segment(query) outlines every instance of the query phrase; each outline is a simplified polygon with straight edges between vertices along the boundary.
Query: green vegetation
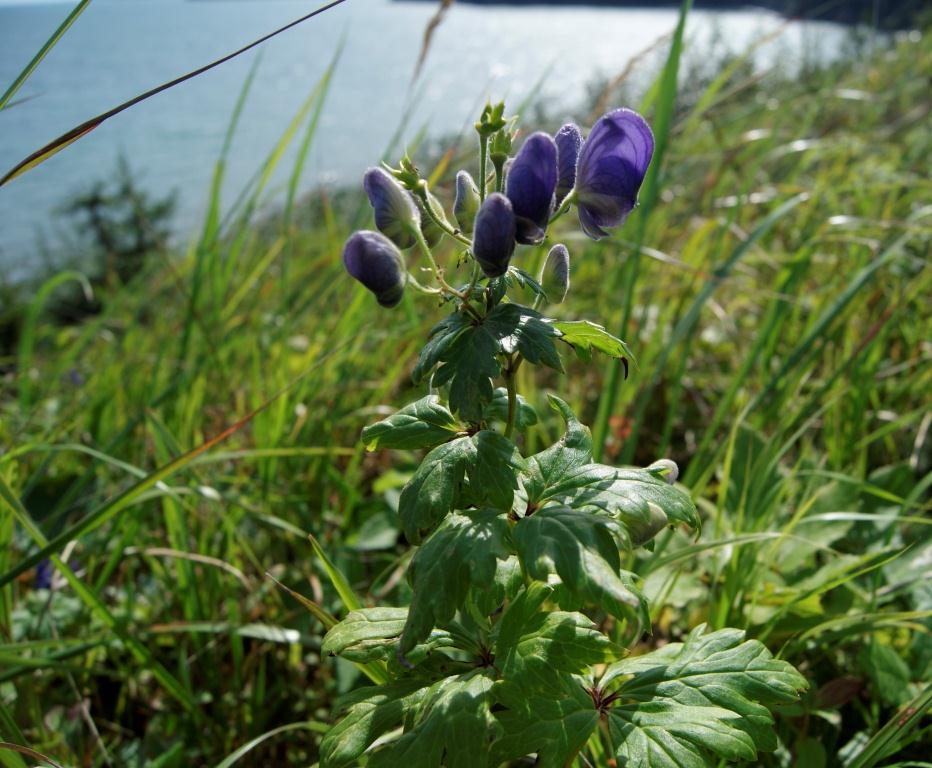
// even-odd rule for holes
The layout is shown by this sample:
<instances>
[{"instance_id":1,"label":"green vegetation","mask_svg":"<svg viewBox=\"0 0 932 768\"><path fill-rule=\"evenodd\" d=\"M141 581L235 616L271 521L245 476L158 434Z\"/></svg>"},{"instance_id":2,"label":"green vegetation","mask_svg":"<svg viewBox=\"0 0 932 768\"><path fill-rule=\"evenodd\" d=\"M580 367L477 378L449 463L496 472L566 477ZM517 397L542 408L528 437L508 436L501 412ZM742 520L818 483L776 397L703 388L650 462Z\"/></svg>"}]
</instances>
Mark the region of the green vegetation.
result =
<instances>
[{"instance_id":1,"label":"green vegetation","mask_svg":"<svg viewBox=\"0 0 932 768\"><path fill-rule=\"evenodd\" d=\"M26 746L67 765L313 765L339 696L382 673L376 664L357 666L322 655L322 634L351 610L377 604L407 605L411 593L402 576L410 555L394 510L420 456L365 449L359 431L423 392L410 383L414 361L428 330L439 318L408 298L391 314L374 316L371 296L345 276L338 256L348 232L366 221L362 193L299 203L294 194L329 84L323 79L230 214L220 212L221 157L202 232L184 255L152 258L128 281L98 285L99 313L70 326L51 323L45 307L76 275L53 278L13 320L0 400L0 741ZM664 77L640 106L670 128L659 171L642 192L643 210L609 240L593 243L566 230L574 285L560 317L598 317L626 341L639 363L628 376L569 360L560 392L602 440L601 460L644 465L666 455L679 463L704 523L699 538L666 531L631 570L644 575L654 628L639 652L686 640L673 629L738 627L799 669L811 685L801 704L782 708L776 725L781 746L761 764L863 767L927 761L932 697L932 538L929 533L930 444L932 228L928 75L932 68L932 44L927 34L850 65L793 78L751 76L738 60L675 111L664 112ZM524 367L518 371L518 389L544 419L528 428L524 456L557 439L565 426L545 405L552 379ZM255 224L272 173L289 141L299 148L282 212ZM515 262L534 275L550 244L518 253ZM38 759L0 747L0 764L19 768ZM450 157L432 174L451 195ZM52 559L51 589L36 587Z\"/></svg>"}]
</instances>

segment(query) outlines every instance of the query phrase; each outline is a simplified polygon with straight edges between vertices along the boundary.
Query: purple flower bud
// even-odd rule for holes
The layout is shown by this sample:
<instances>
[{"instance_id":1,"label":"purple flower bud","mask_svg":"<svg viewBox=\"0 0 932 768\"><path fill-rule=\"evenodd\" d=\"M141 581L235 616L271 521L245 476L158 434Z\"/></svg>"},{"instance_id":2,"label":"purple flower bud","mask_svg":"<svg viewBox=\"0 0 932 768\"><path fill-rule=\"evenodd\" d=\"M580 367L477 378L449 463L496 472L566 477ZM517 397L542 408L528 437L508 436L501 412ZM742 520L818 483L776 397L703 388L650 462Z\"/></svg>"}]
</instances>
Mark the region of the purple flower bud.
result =
<instances>
[{"instance_id":1,"label":"purple flower bud","mask_svg":"<svg viewBox=\"0 0 932 768\"><path fill-rule=\"evenodd\" d=\"M453 210L453 214L459 228L467 236L473 232L474 223L480 201L478 189L470 174L463 169L456 174L456 189Z\"/></svg>"},{"instance_id":2,"label":"purple flower bud","mask_svg":"<svg viewBox=\"0 0 932 768\"><path fill-rule=\"evenodd\" d=\"M557 148L552 137L542 132L537 132L527 138L508 171L506 179L506 193L513 207L516 219L516 237L518 242L526 244L538 244L543 240L554 203L554 194L557 183Z\"/></svg>"},{"instance_id":3,"label":"purple flower bud","mask_svg":"<svg viewBox=\"0 0 932 768\"><path fill-rule=\"evenodd\" d=\"M498 277L506 272L515 247L516 219L512 205L508 198L499 193L493 193L485 199L476 216L472 249L474 257L487 277Z\"/></svg>"},{"instance_id":4,"label":"purple flower bud","mask_svg":"<svg viewBox=\"0 0 932 768\"><path fill-rule=\"evenodd\" d=\"M580 222L586 234L596 240L608 235L604 228L620 225L637 204L637 196L652 157L654 145L652 132L645 120L634 111L622 108L611 111L599 119L593 127L581 150L577 166L576 197Z\"/></svg>"},{"instance_id":5,"label":"purple flower bud","mask_svg":"<svg viewBox=\"0 0 932 768\"><path fill-rule=\"evenodd\" d=\"M420 216L414 201L408 192L389 174L381 168L373 167L366 171L363 178L364 187L374 211L376 227L394 242L401 249L411 247L416 241L414 229L420 226Z\"/></svg>"},{"instance_id":6,"label":"purple flower bud","mask_svg":"<svg viewBox=\"0 0 932 768\"><path fill-rule=\"evenodd\" d=\"M375 294L379 304L385 307L395 307L401 300L406 282L406 272L401 253L392 241L380 233L371 231L358 231L351 235L344 246L343 257L344 265L350 275Z\"/></svg>"},{"instance_id":7,"label":"purple flower bud","mask_svg":"<svg viewBox=\"0 0 932 768\"><path fill-rule=\"evenodd\" d=\"M557 149L558 171L558 179L556 189L555 207L559 207L570 191L574 188L576 180L576 167L582 140L580 129L574 124L570 123L561 127L554 138Z\"/></svg>"},{"instance_id":8,"label":"purple flower bud","mask_svg":"<svg viewBox=\"0 0 932 768\"><path fill-rule=\"evenodd\" d=\"M569 277L570 257L567 248L562 244L556 244L550 250L543 266L539 281L547 295L548 300L554 304L562 303L569 289L570 281Z\"/></svg>"}]
</instances>

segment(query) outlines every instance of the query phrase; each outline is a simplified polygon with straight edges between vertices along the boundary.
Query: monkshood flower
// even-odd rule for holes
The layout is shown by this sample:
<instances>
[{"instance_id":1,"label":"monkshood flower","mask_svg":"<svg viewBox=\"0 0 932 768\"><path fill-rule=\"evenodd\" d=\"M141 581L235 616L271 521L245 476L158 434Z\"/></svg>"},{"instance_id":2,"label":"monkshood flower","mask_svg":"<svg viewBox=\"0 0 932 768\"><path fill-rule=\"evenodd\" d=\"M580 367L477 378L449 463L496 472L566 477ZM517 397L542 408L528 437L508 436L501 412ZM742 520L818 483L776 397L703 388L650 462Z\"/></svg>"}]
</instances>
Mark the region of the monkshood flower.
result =
<instances>
[{"instance_id":1,"label":"monkshood flower","mask_svg":"<svg viewBox=\"0 0 932 768\"><path fill-rule=\"evenodd\" d=\"M582 147L577 164L575 192L581 226L588 236L596 240L608 235L604 228L619 226L636 205L638 193L652 158L654 143L652 132L646 121L634 111L622 108L609 112L596 122Z\"/></svg>"},{"instance_id":2,"label":"monkshood flower","mask_svg":"<svg viewBox=\"0 0 932 768\"><path fill-rule=\"evenodd\" d=\"M475 218L479 207L480 201L478 188L470 174L464 170L460 170L456 176L456 188L453 209L453 215L461 232L469 236L473 231Z\"/></svg>"},{"instance_id":3,"label":"monkshood flower","mask_svg":"<svg viewBox=\"0 0 932 768\"><path fill-rule=\"evenodd\" d=\"M558 208L566 197L575 186L576 178L576 169L579 153L582 143L582 137L579 127L571 123L561 127L554 137L557 150L558 176L555 205Z\"/></svg>"},{"instance_id":4,"label":"monkshood flower","mask_svg":"<svg viewBox=\"0 0 932 768\"><path fill-rule=\"evenodd\" d=\"M556 244L550 250L541 271L540 282L550 302L556 304L562 303L566 296L569 289L570 281L569 277L570 257L567 248L562 244Z\"/></svg>"},{"instance_id":5,"label":"monkshood flower","mask_svg":"<svg viewBox=\"0 0 932 768\"><path fill-rule=\"evenodd\" d=\"M557 183L557 147L553 139L546 133L538 132L529 136L511 164L506 177L505 192L513 207L516 220L516 240L524 244L538 244L543 240L554 204L554 194Z\"/></svg>"},{"instance_id":6,"label":"monkshood flower","mask_svg":"<svg viewBox=\"0 0 932 768\"><path fill-rule=\"evenodd\" d=\"M492 278L500 276L507 271L511 257L515 249L516 227L516 219L512 204L507 197L499 193L493 193L485 199L476 216L472 247L473 255L487 277Z\"/></svg>"},{"instance_id":7,"label":"monkshood flower","mask_svg":"<svg viewBox=\"0 0 932 768\"><path fill-rule=\"evenodd\" d=\"M396 306L401 300L406 282L406 271L401 253L392 241L380 233L366 230L353 233L344 245L343 258L344 265L348 273L375 294L379 304L388 308Z\"/></svg>"},{"instance_id":8,"label":"monkshood flower","mask_svg":"<svg viewBox=\"0 0 932 768\"><path fill-rule=\"evenodd\" d=\"M416 242L415 229L420 226L420 214L412 197L393 177L381 168L373 167L366 171L363 178L363 185L373 209L377 228L389 238L400 248L405 249L412 246Z\"/></svg>"}]
</instances>

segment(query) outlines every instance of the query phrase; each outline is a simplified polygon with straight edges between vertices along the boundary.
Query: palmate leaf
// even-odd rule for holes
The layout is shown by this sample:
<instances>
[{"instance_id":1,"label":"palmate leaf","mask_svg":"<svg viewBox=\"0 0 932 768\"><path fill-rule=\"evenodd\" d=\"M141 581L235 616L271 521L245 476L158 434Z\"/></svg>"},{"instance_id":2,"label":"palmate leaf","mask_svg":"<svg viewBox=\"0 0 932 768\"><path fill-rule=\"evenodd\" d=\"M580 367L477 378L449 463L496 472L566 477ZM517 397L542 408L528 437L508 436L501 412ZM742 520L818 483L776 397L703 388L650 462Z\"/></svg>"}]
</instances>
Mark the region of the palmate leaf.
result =
<instances>
[{"instance_id":1,"label":"palmate leaf","mask_svg":"<svg viewBox=\"0 0 932 768\"><path fill-rule=\"evenodd\" d=\"M438 397L431 395L409 404L388 418L366 427L362 430L362 440L369 451L379 448L408 449L432 448L450 440L464 430L451 413L440 401Z\"/></svg>"},{"instance_id":2,"label":"palmate leaf","mask_svg":"<svg viewBox=\"0 0 932 768\"><path fill-rule=\"evenodd\" d=\"M585 362L590 361L592 349L601 352L613 358L625 360L625 371L627 376L627 359L634 359L626 343L609 333L603 326L587 321L552 321L552 326L560 332L560 340L566 342L574 348L579 358Z\"/></svg>"},{"instance_id":3,"label":"palmate leaf","mask_svg":"<svg viewBox=\"0 0 932 768\"><path fill-rule=\"evenodd\" d=\"M400 654L406 654L430 636L434 627L450 621L464 601L469 588L487 589L493 586L497 571L497 561L507 559L513 553L507 543L508 529L507 517L502 511L485 509L451 514L415 554L407 574L414 593L399 647Z\"/></svg>"},{"instance_id":4,"label":"palmate leaf","mask_svg":"<svg viewBox=\"0 0 932 768\"><path fill-rule=\"evenodd\" d=\"M554 574L558 575L565 589L582 603L599 606L617 618L630 618L633 612L645 627L649 622L646 603L635 587L633 574L620 570L619 548L627 548L627 533L618 522L609 517L553 505L519 520L512 533L516 551L529 578L545 582Z\"/></svg>"},{"instance_id":5,"label":"palmate leaf","mask_svg":"<svg viewBox=\"0 0 932 768\"><path fill-rule=\"evenodd\" d=\"M560 333L535 310L512 303L502 303L493 308L485 318L475 320L460 312L452 314L433 329L414 369L413 376L416 383L439 364L433 380L435 386L449 385L450 410L469 422L481 422L484 408L492 402L494 392L491 380L501 375L500 355L518 352L531 363L542 364L562 371L562 364L554 342Z\"/></svg>"},{"instance_id":6,"label":"palmate leaf","mask_svg":"<svg viewBox=\"0 0 932 768\"><path fill-rule=\"evenodd\" d=\"M357 610L349 613L345 619L334 626L325 635L322 645L322 653L337 655L350 661L364 663L388 659L396 655L399 640L408 616L408 608L377 607ZM408 663L415 664L433 650L455 646L455 639L447 631L436 629L406 655Z\"/></svg>"},{"instance_id":7,"label":"palmate leaf","mask_svg":"<svg viewBox=\"0 0 932 768\"><path fill-rule=\"evenodd\" d=\"M368 763L369 768L436 768L441 765L451 768L489 768L490 745L502 730L491 712L494 672L490 670L476 670L466 674L445 678L434 684L423 696L404 733L400 738L373 752Z\"/></svg>"},{"instance_id":8,"label":"palmate leaf","mask_svg":"<svg viewBox=\"0 0 932 768\"><path fill-rule=\"evenodd\" d=\"M493 506L504 511L510 511L518 484L518 474L527 467L515 445L499 433L488 430L482 430L473 435L461 437L439 446L428 453L411 479L402 490L399 501L399 513L407 538L413 543L418 543L424 532L431 530L455 507L462 484L467 474L470 482L470 500L478 506Z\"/></svg>"},{"instance_id":9,"label":"palmate leaf","mask_svg":"<svg viewBox=\"0 0 932 768\"><path fill-rule=\"evenodd\" d=\"M767 706L794 702L807 683L789 663L774 658L759 641L745 641L742 630L727 629L709 633L702 625L693 630L683 643L670 644L656 652L618 662L610 666L599 684L621 702L609 709L609 725L619 759L632 768L655 768L666 765L691 768L709 765L710 753L728 760L756 760L758 750L772 751L778 744L772 730L773 718Z\"/></svg>"},{"instance_id":10,"label":"palmate leaf","mask_svg":"<svg viewBox=\"0 0 932 768\"><path fill-rule=\"evenodd\" d=\"M495 700L507 708L496 714L504 733L493 746L493 764L498 764L534 753L537 754L536 768L566 768L588 740L598 725L600 715L591 697L577 677L563 673L551 674L551 684L549 690L542 692L529 691L519 685L501 682L494 690Z\"/></svg>"},{"instance_id":11,"label":"palmate leaf","mask_svg":"<svg viewBox=\"0 0 932 768\"><path fill-rule=\"evenodd\" d=\"M586 465L592 461L592 444L590 430L577 419L567 403L552 394L549 398L551 406L561 414L566 425L566 432L555 444L528 459L528 470L522 477L530 502L535 505L541 500L547 487L580 466Z\"/></svg>"},{"instance_id":12,"label":"palmate leaf","mask_svg":"<svg viewBox=\"0 0 932 768\"><path fill-rule=\"evenodd\" d=\"M498 625L494 648L497 667L506 681L518 683L524 687L532 686L537 682L545 688L552 684L554 672L583 673L590 665L612 661L621 657L625 651L599 631L591 620L579 613L549 610L542 607L553 593L553 588L538 582L534 582L509 604Z\"/></svg>"},{"instance_id":13,"label":"palmate leaf","mask_svg":"<svg viewBox=\"0 0 932 768\"><path fill-rule=\"evenodd\" d=\"M423 680L404 679L378 686L362 688L341 700L342 707L346 712L343 718L324 735L320 745L320 768L343 768L356 765L357 760L370 745L384 734L401 725L406 713L414 708L429 690Z\"/></svg>"}]
</instances>

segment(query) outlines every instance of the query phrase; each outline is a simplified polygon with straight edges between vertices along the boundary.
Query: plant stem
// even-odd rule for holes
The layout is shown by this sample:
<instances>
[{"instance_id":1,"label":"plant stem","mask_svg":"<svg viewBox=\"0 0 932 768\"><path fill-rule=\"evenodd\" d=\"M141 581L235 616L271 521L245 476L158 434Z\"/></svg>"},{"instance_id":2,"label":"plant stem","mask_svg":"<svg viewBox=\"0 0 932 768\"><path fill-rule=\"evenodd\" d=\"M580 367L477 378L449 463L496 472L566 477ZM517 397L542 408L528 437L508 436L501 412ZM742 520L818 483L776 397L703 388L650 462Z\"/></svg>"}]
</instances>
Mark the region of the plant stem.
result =
<instances>
[{"instance_id":1,"label":"plant stem","mask_svg":"<svg viewBox=\"0 0 932 768\"><path fill-rule=\"evenodd\" d=\"M480 133L480 156L479 160L480 164L479 194L480 204L485 200L486 194L487 172L488 144L490 138L486 135Z\"/></svg>"},{"instance_id":2,"label":"plant stem","mask_svg":"<svg viewBox=\"0 0 932 768\"><path fill-rule=\"evenodd\" d=\"M504 436L509 439L512 439L515 429L517 413L517 401L516 378L517 372L523 359L518 353L515 356L510 358L504 375L508 396L508 412L506 426Z\"/></svg>"},{"instance_id":3,"label":"plant stem","mask_svg":"<svg viewBox=\"0 0 932 768\"><path fill-rule=\"evenodd\" d=\"M436 216L429 203L428 198L428 189L425 181L424 186L420 188L415 192L423 203L423 208L432 221L450 237L471 248L472 241L450 226L448 222Z\"/></svg>"}]
</instances>

